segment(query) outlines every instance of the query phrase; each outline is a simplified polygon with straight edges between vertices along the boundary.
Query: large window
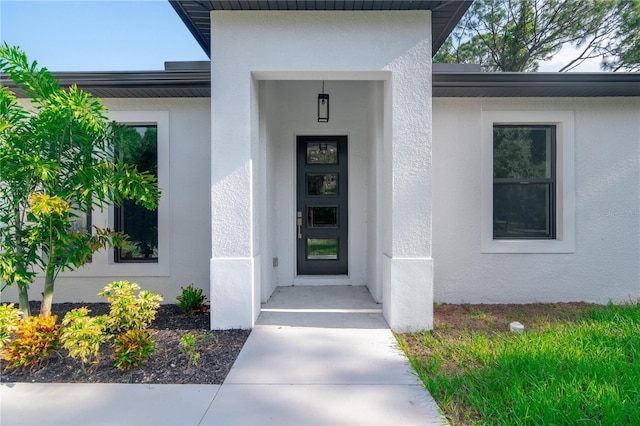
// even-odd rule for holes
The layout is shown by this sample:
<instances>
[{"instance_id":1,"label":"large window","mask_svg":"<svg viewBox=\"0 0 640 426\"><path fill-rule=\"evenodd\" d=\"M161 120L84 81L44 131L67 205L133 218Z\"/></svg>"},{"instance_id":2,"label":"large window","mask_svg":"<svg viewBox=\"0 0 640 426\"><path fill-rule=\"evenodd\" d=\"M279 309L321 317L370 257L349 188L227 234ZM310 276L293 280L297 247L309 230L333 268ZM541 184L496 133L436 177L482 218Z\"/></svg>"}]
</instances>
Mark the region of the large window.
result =
<instances>
[{"instance_id":1,"label":"large window","mask_svg":"<svg viewBox=\"0 0 640 426\"><path fill-rule=\"evenodd\" d=\"M483 253L575 253L575 113L571 111L549 110L518 110L515 105L511 110L486 110L482 112L481 151L481 249Z\"/></svg>"},{"instance_id":2,"label":"large window","mask_svg":"<svg viewBox=\"0 0 640 426\"><path fill-rule=\"evenodd\" d=\"M494 125L493 130L493 239L553 239L557 236L555 232L556 214L555 204L556 184L556 125Z\"/></svg>"},{"instance_id":3,"label":"large window","mask_svg":"<svg viewBox=\"0 0 640 426\"><path fill-rule=\"evenodd\" d=\"M115 249L115 262L136 262L140 263L149 262L158 263L158 210L151 211L126 199L121 205L115 208L115 229L128 235L130 244L126 249ZM141 172L149 172L158 177L158 130L156 125L123 125L118 130L118 136L120 140L118 154L123 161L134 166Z\"/></svg>"}]
</instances>

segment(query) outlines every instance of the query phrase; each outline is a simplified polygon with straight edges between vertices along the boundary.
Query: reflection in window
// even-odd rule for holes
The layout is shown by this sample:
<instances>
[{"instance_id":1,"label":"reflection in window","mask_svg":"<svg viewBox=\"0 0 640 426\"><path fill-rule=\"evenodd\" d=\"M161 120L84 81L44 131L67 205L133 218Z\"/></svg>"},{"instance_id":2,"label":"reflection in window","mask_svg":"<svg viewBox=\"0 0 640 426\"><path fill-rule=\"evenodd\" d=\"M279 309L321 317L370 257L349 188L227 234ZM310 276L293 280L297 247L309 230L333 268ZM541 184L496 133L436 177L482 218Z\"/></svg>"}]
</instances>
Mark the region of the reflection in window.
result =
<instances>
[{"instance_id":1,"label":"reflection in window","mask_svg":"<svg viewBox=\"0 0 640 426\"><path fill-rule=\"evenodd\" d=\"M308 207L308 226L312 228L324 227L325 228L330 227L334 228L337 227L337 206L331 206L327 207Z\"/></svg>"},{"instance_id":2,"label":"reflection in window","mask_svg":"<svg viewBox=\"0 0 640 426\"><path fill-rule=\"evenodd\" d=\"M338 239L333 239L311 238L307 240L307 260L338 260Z\"/></svg>"},{"instance_id":3,"label":"reflection in window","mask_svg":"<svg viewBox=\"0 0 640 426\"><path fill-rule=\"evenodd\" d=\"M338 154L336 142L307 142L307 164L337 164Z\"/></svg>"},{"instance_id":4,"label":"reflection in window","mask_svg":"<svg viewBox=\"0 0 640 426\"><path fill-rule=\"evenodd\" d=\"M142 206L136 205L133 201L125 200L115 210L115 225L116 231L126 233L129 237L130 246L125 249L116 249L116 262L158 262L158 219L157 210L148 210ZM124 162L136 166L139 172L149 172L157 176L157 125L145 125L141 126L120 126L117 131L119 154Z\"/></svg>"},{"instance_id":5,"label":"reflection in window","mask_svg":"<svg viewBox=\"0 0 640 426\"><path fill-rule=\"evenodd\" d=\"M337 195L337 184L338 178L337 174L307 174L307 195L312 196L318 196Z\"/></svg>"},{"instance_id":6,"label":"reflection in window","mask_svg":"<svg viewBox=\"0 0 640 426\"><path fill-rule=\"evenodd\" d=\"M555 125L494 125L493 142L493 239L517 238L522 239L555 239L555 189L556 185L555 160Z\"/></svg>"}]
</instances>

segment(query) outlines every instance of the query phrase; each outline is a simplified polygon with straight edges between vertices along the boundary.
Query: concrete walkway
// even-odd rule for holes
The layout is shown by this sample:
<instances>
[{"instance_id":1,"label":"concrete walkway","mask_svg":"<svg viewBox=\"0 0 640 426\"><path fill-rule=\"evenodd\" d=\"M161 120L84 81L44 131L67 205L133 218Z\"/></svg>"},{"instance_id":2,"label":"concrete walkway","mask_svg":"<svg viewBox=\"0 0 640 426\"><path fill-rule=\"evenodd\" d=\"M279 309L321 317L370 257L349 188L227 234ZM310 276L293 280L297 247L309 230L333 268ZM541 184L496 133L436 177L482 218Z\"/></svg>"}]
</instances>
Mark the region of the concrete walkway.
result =
<instances>
[{"instance_id":1,"label":"concrete walkway","mask_svg":"<svg viewBox=\"0 0 640 426\"><path fill-rule=\"evenodd\" d=\"M444 425L435 402L414 375L404 355L400 352L380 310L364 287L290 287L278 288L268 303L264 305L259 319L223 385L37 384L21 383L0 385L0 424L5 425Z\"/></svg>"}]
</instances>

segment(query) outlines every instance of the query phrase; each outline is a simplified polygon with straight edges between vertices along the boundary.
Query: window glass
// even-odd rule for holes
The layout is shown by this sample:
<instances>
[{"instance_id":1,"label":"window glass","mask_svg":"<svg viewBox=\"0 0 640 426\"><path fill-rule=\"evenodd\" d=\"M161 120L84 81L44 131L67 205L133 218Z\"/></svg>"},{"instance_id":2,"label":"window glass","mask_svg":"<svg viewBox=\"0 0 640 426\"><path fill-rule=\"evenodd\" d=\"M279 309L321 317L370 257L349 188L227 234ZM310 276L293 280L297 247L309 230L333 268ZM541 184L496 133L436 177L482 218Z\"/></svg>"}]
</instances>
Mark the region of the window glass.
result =
<instances>
[{"instance_id":1,"label":"window glass","mask_svg":"<svg viewBox=\"0 0 640 426\"><path fill-rule=\"evenodd\" d=\"M494 126L494 178L551 178L551 129L547 127Z\"/></svg>"},{"instance_id":2,"label":"window glass","mask_svg":"<svg viewBox=\"0 0 640 426\"><path fill-rule=\"evenodd\" d=\"M338 259L338 239L316 238L309 238L307 241L307 259L312 260L334 260Z\"/></svg>"},{"instance_id":3,"label":"window glass","mask_svg":"<svg viewBox=\"0 0 640 426\"><path fill-rule=\"evenodd\" d=\"M307 142L307 156L306 154L307 164L337 164L338 159L337 142Z\"/></svg>"},{"instance_id":4,"label":"window glass","mask_svg":"<svg viewBox=\"0 0 640 426\"><path fill-rule=\"evenodd\" d=\"M494 238L548 238L551 234L551 215L550 206L551 191L550 184L533 184L506 183L502 184L494 184Z\"/></svg>"},{"instance_id":5,"label":"window glass","mask_svg":"<svg viewBox=\"0 0 640 426\"><path fill-rule=\"evenodd\" d=\"M316 228L320 227L327 228L334 228L338 226L337 218L338 216L338 210L337 206L330 206L326 207L308 207L308 226L312 228Z\"/></svg>"},{"instance_id":6,"label":"window glass","mask_svg":"<svg viewBox=\"0 0 640 426\"><path fill-rule=\"evenodd\" d=\"M337 188L338 176L337 174L307 174L307 195L312 196L326 196L328 195L333 196L338 194Z\"/></svg>"},{"instance_id":7,"label":"window glass","mask_svg":"<svg viewBox=\"0 0 640 426\"><path fill-rule=\"evenodd\" d=\"M157 210L148 210L142 206L137 205L132 201L126 200L115 209L115 223L116 231L122 232L128 235L130 244L127 249L116 249L116 262L158 262L158 215ZM127 126L119 126L117 131L118 143L118 154L125 163L136 166L139 172L150 172L157 177L157 125Z\"/></svg>"},{"instance_id":8,"label":"window glass","mask_svg":"<svg viewBox=\"0 0 640 426\"><path fill-rule=\"evenodd\" d=\"M555 125L493 125L493 239L555 239Z\"/></svg>"}]
</instances>

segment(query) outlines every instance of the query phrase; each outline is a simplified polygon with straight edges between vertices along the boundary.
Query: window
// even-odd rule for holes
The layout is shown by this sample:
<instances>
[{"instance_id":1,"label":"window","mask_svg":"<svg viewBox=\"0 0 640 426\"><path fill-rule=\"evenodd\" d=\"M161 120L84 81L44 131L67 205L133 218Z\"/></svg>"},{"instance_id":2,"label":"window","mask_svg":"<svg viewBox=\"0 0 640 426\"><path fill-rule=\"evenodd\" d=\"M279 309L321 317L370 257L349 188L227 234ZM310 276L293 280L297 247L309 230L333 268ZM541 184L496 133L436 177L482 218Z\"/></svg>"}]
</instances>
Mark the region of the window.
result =
<instances>
[{"instance_id":1,"label":"window","mask_svg":"<svg viewBox=\"0 0 640 426\"><path fill-rule=\"evenodd\" d=\"M114 214L116 231L126 233L129 237L130 246L124 249L116 248L115 253L115 262L120 263L131 262L142 263L149 262L154 263L158 262L158 210L151 211L126 199L121 205L116 206ZM125 163L136 166L139 172L149 172L158 177L158 130L156 125L123 125L118 130L120 152L117 153Z\"/></svg>"},{"instance_id":2,"label":"window","mask_svg":"<svg viewBox=\"0 0 640 426\"><path fill-rule=\"evenodd\" d=\"M481 191L481 252L487 253L575 253L575 113L571 111L522 111L514 110L486 111L482 111L481 155L482 160Z\"/></svg>"},{"instance_id":3,"label":"window","mask_svg":"<svg viewBox=\"0 0 640 426\"><path fill-rule=\"evenodd\" d=\"M493 239L555 239L556 149L556 125L494 125L493 130Z\"/></svg>"}]
</instances>

